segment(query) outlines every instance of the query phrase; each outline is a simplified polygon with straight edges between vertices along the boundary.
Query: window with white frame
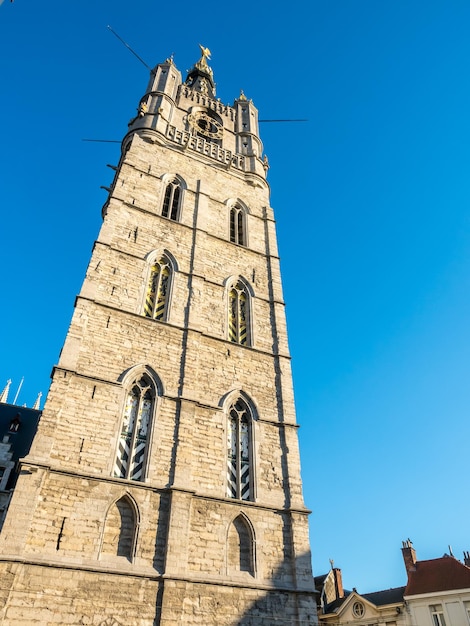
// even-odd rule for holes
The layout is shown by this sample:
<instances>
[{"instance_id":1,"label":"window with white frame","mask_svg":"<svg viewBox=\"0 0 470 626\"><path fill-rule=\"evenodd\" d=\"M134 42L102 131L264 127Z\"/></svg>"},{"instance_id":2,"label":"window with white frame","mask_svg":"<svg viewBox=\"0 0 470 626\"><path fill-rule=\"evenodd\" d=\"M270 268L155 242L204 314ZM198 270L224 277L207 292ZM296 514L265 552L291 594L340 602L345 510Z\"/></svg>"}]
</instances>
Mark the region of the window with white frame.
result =
<instances>
[{"instance_id":1,"label":"window with white frame","mask_svg":"<svg viewBox=\"0 0 470 626\"><path fill-rule=\"evenodd\" d=\"M441 605L433 605L430 607L433 626L446 626L446 623L442 607Z\"/></svg>"}]
</instances>

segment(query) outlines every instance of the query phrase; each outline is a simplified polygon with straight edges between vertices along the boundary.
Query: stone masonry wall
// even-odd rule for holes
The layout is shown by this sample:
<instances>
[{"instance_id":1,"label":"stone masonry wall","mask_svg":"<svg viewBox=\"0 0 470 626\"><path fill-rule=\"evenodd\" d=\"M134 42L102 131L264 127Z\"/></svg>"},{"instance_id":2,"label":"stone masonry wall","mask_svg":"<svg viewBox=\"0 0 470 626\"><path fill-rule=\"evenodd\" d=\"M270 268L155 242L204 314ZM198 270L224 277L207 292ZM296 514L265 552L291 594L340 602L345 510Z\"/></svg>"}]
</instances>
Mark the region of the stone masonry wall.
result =
<instances>
[{"instance_id":1,"label":"stone masonry wall","mask_svg":"<svg viewBox=\"0 0 470 626\"><path fill-rule=\"evenodd\" d=\"M259 176L246 177L241 171L209 160L201 155L147 141L135 134L117 172L100 234L95 246L33 446L24 464L0 538L0 598L5 599L1 624L14 625L88 624L94 626L231 626L314 625L315 620L306 511L303 503L289 351L274 223L267 183ZM128 386L144 371L155 380L157 395L149 429L143 482L112 477ZM253 502L227 498L227 414L231 403L243 392L253 411L251 463ZM174 263L166 320L158 321L142 316L151 265L164 252ZM241 276L249 288L251 325L247 347L228 341L228 290ZM178 174L185 186L178 223L161 216L165 180ZM229 206L236 201L246 207L247 246L229 242ZM243 530L243 566L236 570L236 525ZM233 554L228 564L228 536Z\"/></svg>"}]
</instances>

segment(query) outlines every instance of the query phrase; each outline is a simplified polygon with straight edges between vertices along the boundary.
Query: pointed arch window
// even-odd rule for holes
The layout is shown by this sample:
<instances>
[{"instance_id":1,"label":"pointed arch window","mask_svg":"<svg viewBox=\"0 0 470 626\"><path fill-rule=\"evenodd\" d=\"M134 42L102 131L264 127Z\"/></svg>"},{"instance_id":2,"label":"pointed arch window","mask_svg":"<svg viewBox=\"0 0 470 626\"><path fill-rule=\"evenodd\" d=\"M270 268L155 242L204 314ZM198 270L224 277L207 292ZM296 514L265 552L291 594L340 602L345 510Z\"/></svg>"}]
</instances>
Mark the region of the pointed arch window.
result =
<instances>
[{"instance_id":1,"label":"pointed arch window","mask_svg":"<svg viewBox=\"0 0 470 626\"><path fill-rule=\"evenodd\" d=\"M253 479L252 446L252 417L251 412L246 402L242 398L238 398L231 406L229 410L227 440L227 496L233 498L244 500L253 500Z\"/></svg>"},{"instance_id":2,"label":"pointed arch window","mask_svg":"<svg viewBox=\"0 0 470 626\"><path fill-rule=\"evenodd\" d=\"M164 254L152 266L144 306L144 316L159 320L167 320L169 290L172 272L172 267L168 258Z\"/></svg>"},{"instance_id":3,"label":"pointed arch window","mask_svg":"<svg viewBox=\"0 0 470 626\"><path fill-rule=\"evenodd\" d=\"M255 571L254 562L254 547L253 532L249 525L247 519L242 515L238 515L230 525L228 532L227 543L227 557L228 573L247 572L253 576Z\"/></svg>"},{"instance_id":4,"label":"pointed arch window","mask_svg":"<svg viewBox=\"0 0 470 626\"><path fill-rule=\"evenodd\" d=\"M133 505L125 495L110 507L107 515L104 529L101 553L116 556L121 556L126 558L131 562L134 552L135 539L136 529L136 518Z\"/></svg>"},{"instance_id":5,"label":"pointed arch window","mask_svg":"<svg viewBox=\"0 0 470 626\"><path fill-rule=\"evenodd\" d=\"M179 215L182 196L182 187L180 181L175 178L166 185L164 196L162 211L162 216L170 219L176 221L179 219Z\"/></svg>"},{"instance_id":6,"label":"pointed arch window","mask_svg":"<svg viewBox=\"0 0 470 626\"><path fill-rule=\"evenodd\" d=\"M246 245L245 220L245 215L243 209L236 205L230 208L230 241L237 244L242 245Z\"/></svg>"},{"instance_id":7,"label":"pointed arch window","mask_svg":"<svg viewBox=\"0 0 470 626\"><path fill-rule=\"evenodd\" d=\"M250 345L250 304L248 291L245 285L239 280L229 291L228 331L230 341L242 345Z\"/></svg>"},{"instance_id":8,"label":"pointed arch window","mask_svg":"<svg viewBox=\"0 0 470 626\"><path fill-rule=\"evenodd\" d=\"M143 481L148 445L148 437L155 405L155 387L153 382L147 374L143 374L139 379L135 380L127 394L114 470L115 477L139 481Z\"/></svg>"}]
</instances>

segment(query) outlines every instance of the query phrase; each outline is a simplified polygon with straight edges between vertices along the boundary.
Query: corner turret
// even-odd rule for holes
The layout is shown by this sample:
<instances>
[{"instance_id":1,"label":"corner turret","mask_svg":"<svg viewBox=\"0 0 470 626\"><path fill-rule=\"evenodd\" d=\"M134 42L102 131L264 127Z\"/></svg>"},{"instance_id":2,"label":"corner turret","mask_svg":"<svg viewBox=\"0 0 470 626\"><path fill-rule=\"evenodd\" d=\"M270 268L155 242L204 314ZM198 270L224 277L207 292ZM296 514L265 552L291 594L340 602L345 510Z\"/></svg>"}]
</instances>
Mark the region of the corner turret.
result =
<instances>
[{"instance_id":1,"label":"corner turret","mask_svg":"<svg viewBox=\"0 0 470 626\"><path fill-rule=\"evenodd\" d=\"M201 57L190 69L184 82L171 56L152 70L145 95L141 98L137 108L137 114L129 121L129 130L122 142L122 155L126 154L136 133L143 141L169 146L176 150L190 150L199 153L203 159L217 162L223 167L229 166L247 174L253 174L265 181L268 168L267 158L263 154L263 146L259 136L258 112L252 101L241 92L233 105L227 105L215 98L215 84L212 70L209 66L210 50L200 45Z\"/></svg>"}]
</instances>

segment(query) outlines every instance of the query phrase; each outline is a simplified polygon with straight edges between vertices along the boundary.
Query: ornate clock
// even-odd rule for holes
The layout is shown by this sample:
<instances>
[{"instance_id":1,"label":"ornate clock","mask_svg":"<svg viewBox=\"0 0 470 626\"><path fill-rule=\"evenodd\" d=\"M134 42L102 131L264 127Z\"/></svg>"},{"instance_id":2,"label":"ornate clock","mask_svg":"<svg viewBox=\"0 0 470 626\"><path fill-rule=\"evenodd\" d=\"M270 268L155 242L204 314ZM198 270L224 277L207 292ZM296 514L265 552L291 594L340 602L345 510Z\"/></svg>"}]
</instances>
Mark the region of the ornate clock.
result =
<instances>
[{"instance_id":1,"label":"ornate clock","mask_svg":"<svg viewBox=\"0 0 470 626\"><path fill-rule=\"evenodd\" d=\"M202 111L196 111L198 112L192 113L188 116L188 120L191 126L196 130L198 134L211 139L221 139L223 134L223 126L216 120L208 114Z\"/></svg>"}]
</instances>

